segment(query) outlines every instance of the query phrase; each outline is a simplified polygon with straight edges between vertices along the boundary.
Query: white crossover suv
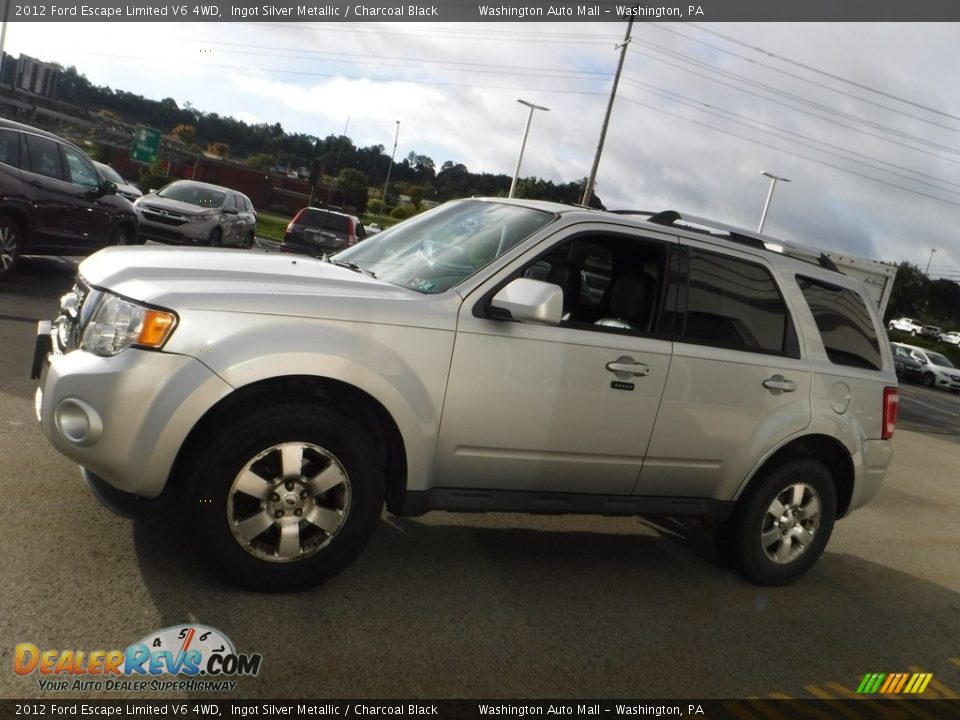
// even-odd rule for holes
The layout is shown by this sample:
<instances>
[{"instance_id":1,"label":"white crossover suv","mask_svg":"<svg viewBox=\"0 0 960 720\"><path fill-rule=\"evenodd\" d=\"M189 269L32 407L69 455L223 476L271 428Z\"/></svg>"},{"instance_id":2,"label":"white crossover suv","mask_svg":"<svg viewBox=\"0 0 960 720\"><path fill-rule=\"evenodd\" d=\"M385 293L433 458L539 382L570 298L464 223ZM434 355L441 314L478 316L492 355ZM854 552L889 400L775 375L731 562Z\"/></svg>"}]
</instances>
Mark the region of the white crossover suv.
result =
<instances>
[{"instance_id":1,"label":"white crossover suv","mask_svg":"<svg viewBox=\"0 0 960 720\"><path fill-rule=\"evenodd\" d=\"M543 202L471 198L442 205L328 258L167 247L108 248L85 261L55 323L41 324L34 370L40 381L36 402L42 430L55 448L76 462L96 495L115 508L176 492L194 545L207 567L232 583L256 589L285 590L311 585L341 570L360 551L385 509L412 517L430 511L700 515L716 523L720 554L754 582L782 585L807 572L824 550L835 522L873 498L890 463L898 400L897 378L884 329L861 284L839 273L826 258L756 234L676 213L613 213Z\"/></svg>"}]
</instances>

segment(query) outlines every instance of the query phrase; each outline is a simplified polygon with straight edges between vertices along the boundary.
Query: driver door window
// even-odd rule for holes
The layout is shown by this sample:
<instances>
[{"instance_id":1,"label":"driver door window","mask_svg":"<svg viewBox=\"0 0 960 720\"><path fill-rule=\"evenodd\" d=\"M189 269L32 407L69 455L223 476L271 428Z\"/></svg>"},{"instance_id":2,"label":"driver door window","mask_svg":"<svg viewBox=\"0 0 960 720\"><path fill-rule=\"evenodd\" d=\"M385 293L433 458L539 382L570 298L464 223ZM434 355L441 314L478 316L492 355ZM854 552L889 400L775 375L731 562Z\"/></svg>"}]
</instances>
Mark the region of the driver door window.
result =
<instances>
[{"instance_id":1,"label":"driver door window","mask_svg":"<svg viewBox=\"0 0 960 720\"><path fill-rule=\"evenodd\" d=\"M63 146L63 154L65 158L68 172L68 181L89 190L95 191L99 190L102 182L93 165L77 151L71 148Z\"/></svg>"}]
</instances>

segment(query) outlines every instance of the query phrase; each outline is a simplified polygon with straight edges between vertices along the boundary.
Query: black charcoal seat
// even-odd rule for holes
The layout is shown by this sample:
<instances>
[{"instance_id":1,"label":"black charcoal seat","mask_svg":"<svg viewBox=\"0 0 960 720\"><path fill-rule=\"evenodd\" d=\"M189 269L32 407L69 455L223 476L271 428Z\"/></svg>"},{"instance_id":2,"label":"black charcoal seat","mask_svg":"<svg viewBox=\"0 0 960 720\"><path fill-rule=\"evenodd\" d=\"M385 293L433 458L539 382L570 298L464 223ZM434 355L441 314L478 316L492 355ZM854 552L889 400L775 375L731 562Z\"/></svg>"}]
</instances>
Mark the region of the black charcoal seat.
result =
<instances>
[{"instance_id":1,"label":"black charcoal seat","mask_svg":"<svg viewBox=\"0 0 960 720\"><path fill-rule=\"evenodd\" d=\"M610 317L598 319L595 324L628 329L648 330L655 299L656 281L648 272L632 271L620 275L614 282L610 297Z\"/></svg>"},{"instance_id":2,"label":"black charcoal seat","mask_svg":"<svg viewBox=\"0 0 960 720\"><path fill-rule=\"evenodd\" d=\"M543 281L557 285L563 290L563 302L562 311L564 320L568 320L579 302L582 285L581 271L576 264L566 261L561 261L554 264L547 273Z\"/></svg>"}]
</instances>

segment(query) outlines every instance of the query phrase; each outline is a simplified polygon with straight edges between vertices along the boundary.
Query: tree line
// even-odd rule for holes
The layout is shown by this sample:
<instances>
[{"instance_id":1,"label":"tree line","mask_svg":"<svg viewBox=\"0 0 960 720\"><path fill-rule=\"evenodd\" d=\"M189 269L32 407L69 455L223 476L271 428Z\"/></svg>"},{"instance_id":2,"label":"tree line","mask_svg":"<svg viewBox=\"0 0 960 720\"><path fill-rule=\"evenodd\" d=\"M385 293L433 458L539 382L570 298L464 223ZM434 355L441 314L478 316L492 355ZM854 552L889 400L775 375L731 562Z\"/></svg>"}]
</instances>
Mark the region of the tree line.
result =
<instances>
[{"instance_id":1,"label":"tree line","mask_svg":"<svg viewBox=\"0 0 960 720\"><path fill-rule=\"evenodd\" d=\"M181 108L174 99L151 100L135 93L94 85L72 65L61 72L57 85L57 99L97 112L105 110L128 122L150 126L220 156L240 158L252 166L264 169L312 167L315 159L320 160L325 175L342 178L347 169L348 187L358 186L362 174L367 186L376 188L384 183L391 159L381 144L357 147L347 135L330 134L323 138L304 133L287 133L279 122L250 124L234 118L201 111L187 103ZM504 196L508 194L512 178L506 174L472 173L464 164L446 161L438 169L433 158L412 152L393 166L390 177L394 197L387 197L387 206L395 204L397 194L407 194L418 209L423 199L438 202L469 196ZM561 184L536 177L519 180L515 193L516 197L571 203L579 203L586 178ZM602 203L595 194L590 206L602 208Z\"/></svg>"}]
</instances>

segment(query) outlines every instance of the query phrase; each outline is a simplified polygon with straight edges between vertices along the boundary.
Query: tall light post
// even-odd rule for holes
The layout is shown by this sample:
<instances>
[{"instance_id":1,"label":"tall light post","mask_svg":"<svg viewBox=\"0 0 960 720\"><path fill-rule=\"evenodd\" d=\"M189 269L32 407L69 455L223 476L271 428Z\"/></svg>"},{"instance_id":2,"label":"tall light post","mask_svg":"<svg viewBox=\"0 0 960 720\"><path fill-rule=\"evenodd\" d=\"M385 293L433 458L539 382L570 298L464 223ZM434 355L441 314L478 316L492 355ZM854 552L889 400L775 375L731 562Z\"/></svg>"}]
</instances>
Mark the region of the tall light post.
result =
<instances>
[{"instance_id":1,"label":"tall light post","mask_svg":"<svg viewBox=\"0 0 960 720\"><path fill-rule=\"evenodd\" d=\"M937 250L934 248L932 248L931 251L926 268L925 273L925 275L929 276L929 271L933 256L936 252Z\"/></svg>"},{"instance_id":2,"label":"tall light post","mask_svg":"<svg viewBox=\"0 0 960 720\"><path fill-rule=\"evenodd\" d=\"M771 200L777 181L790 182L788 178L776 176L766 171L761 171L758 173L771 179L770 185L762 213L757 233L762 233Z\"/></svg>"},{"instance_id":3,"label":"tall light post","mask_svg":"<svg viewBox=\"0 0 960 720\"><path fill-rule=\"evenodd\" d=\"M382 223L383 213L386 203L388 186L396 151L398 140L400 122L397 119L396 126L395 140L391 157L390 165L389 165L383 192L378 219Z\"/></svg>"},{"instance_id":4,"label":"tall light post","mask_svg":"<svg viewBox=\"0 0 960 720\"><path fill-rule=\"evenodd\" d=\"M508 196L510 198L514 197L516 187L520 168L531 123L534 110L538 110L549 111L549 108L536 105L522 99L518 99L517 102L526 106L529 108L528 116L518 157L514 174Z\"/></svg>"}]
</instances>

